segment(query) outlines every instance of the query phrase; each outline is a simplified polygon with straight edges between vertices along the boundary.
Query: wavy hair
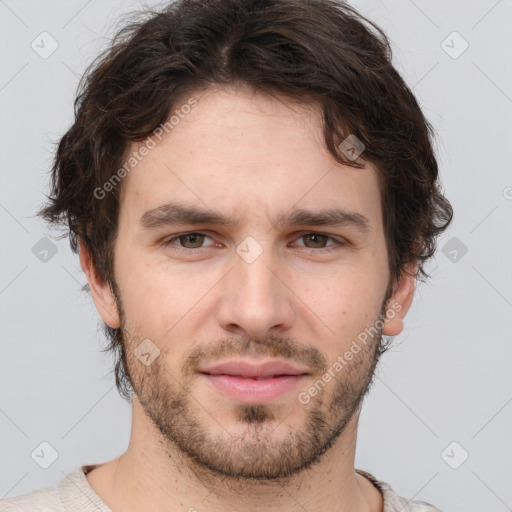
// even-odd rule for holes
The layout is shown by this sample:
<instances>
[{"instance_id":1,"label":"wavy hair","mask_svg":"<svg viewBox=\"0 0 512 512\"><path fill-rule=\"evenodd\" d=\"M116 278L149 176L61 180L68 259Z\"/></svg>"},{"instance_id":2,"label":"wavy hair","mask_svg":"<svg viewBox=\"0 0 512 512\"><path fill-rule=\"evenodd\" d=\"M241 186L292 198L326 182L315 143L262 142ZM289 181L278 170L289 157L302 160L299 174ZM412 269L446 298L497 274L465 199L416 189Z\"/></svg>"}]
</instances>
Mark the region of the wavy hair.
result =
<instances>
[{"instance_id":1,"label":"wavy hair","mask_svg":"<svg viewBox=\"0 0 512 512\"><path fill-rule=\"evenodd\" d=\"M209 85L245 84L263 93L279 94L301 102L312 102L322 108L324 144L338 163L361 168L361 161L352 161L338 147L349 134L355 135L366 147L360 159L371 162L378 169L391 285L395 285L408 262L418 262L417 277L422 280L429 277L423 265L435 252L436 238L450 224L453 214L450 204L441 191L433 145L434 133L412 92L393 65L389 41L381 29L344 2L332 0L178 0L159 9L139 13L117 32L108 48L90 64L80 82L74 106L74 123L59 141L51 174L51 192L47 202L38 213L50 224L65 227L73 251L78 253L78 238L90 249L98 275L116 290L113 271L113 249L117 231L121 182L101 200L93 193L121 168L126 150L132 142L142 141L166 121L184 96ZM126 373L120 330L104 326L110 342L107 350L118 351L116 366L116 383L122 397L128 398L130 382Z\"/></svg>"}]
</instances>

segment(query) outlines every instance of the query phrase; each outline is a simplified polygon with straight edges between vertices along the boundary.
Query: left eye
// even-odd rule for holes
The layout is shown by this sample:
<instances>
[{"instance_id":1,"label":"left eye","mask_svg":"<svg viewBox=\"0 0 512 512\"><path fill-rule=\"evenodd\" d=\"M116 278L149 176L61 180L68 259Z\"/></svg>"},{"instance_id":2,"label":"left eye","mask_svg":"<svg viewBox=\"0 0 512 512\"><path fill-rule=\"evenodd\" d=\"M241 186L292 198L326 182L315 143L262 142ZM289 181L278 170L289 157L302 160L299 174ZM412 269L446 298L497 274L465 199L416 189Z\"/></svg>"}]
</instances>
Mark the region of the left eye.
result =
<instances>
[{"instance_id":1,"label":"left eye","mask_svg":"<svg viewBox=\"0 0 512 512\"><path fill-rule=\"evenodd\" d=\"M334 240L334 244L330 245L342 244L331 236L319 233L308 233L300 236L299 239L309 239L314 245L314 247L307 247L313 249L317 248L322 249L327 247L324 244L329 240ZM317 247L318 244L322 245L322 247Z\"/></svg>"},{"instance_id":2,"label":"left eye","mask_svg":"<svg viewBox=\"0 0 512 512\"><path fill-rule=\"evenodd\" d=\"M207 238L212 239L204 233L193 232L191 233L186 233L174 236L163 242L163 246L166 247L173 245L176 250L188 250L201 249L206 237ZM319 233L306 233L300 236L298 240L302 239L308 241L309 244L313 244L313 247L305 247L311 249L323 249L330 250L329 247L345 245L343 242L335 239L331 236ZM178 246L174 245L174 240L178 240L179 244ZM334 241L330 245L326 245L329 240Z\"/></svg>"}]
</instances>

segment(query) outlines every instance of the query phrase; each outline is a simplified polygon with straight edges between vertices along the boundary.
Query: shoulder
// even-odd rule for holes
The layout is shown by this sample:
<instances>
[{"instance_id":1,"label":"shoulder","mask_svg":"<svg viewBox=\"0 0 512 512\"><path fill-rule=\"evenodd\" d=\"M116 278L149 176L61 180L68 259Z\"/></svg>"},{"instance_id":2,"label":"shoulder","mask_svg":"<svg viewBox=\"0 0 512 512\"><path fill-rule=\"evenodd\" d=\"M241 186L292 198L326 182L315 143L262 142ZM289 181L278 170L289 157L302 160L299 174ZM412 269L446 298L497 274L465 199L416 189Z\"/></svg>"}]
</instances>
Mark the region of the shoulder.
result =
<instances>
[{"instance_id":1,"label":"shoulder","mask_svg":"<svg viewBox=\"0 0 512 512\"><path fill-rule=\"evenodd\" d=\"M84 465L65 475L57 486L35 490L27 494L16 497L0 500L0 512L112 512L101 499L90 485L86 477L86 473L96 465Z\"/></svg>"},{"instance_id":2,"label":"shoulder","mask_svg":"<svg viewBox=\"0 0 512 512\"><path fill-rule=\"evenodd\" d=\"M0 512L64 512L58 489L55 486L42 489L36 490L24 495L0 500Z\"/></svg>"},{"instance_id":3,"label":"shoulder","mask_svg":"<svg viewBox=\"0 0 512 512\"><path fill-rule=\"evenodd\" d=\"M377 480L373 475L365 471L357 469L356 471L370 480L381 492L383 496L384 506L383 512L443 512L443 511L431 504L423 501L414 501L397 495L392 488L387 482Z\"/></svg>"},{"instance_id":4,"label":"shoulder","mask_svg":"<svg viewBox=\"0 0 512 512\"><path fill-rule=\"evenodd\" d=\"M384 512L399 512L397 511L406 512L442 512L439 508L429 503L422 501L415 501L407 499L396 494L391 490L388 494L387 500L388 508L384 508Z\"/></svg>"}]
</instances>

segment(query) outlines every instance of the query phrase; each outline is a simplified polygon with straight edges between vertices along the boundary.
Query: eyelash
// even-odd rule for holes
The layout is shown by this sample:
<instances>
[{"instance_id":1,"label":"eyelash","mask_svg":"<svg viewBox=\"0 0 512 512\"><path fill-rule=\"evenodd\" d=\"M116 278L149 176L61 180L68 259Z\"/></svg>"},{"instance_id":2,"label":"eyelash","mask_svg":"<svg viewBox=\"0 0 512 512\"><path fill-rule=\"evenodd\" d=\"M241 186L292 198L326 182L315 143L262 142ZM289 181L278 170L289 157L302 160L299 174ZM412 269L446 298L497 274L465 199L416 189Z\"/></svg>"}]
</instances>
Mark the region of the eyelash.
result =
<instances>
[{"instance_id":1,"label":"eyelash","mask_svg":"<svg viewBox=\"0 0 512 512\"><path fill-rule=\"evenodd\" d=\"M317 235L324 236L336 243L326 247L312 248L304 247L304 249L315 252L322 251L328 252L348 245L348 243L337 239L332 236L325 233L315 232L304 232L299 237L299 239L309 235ZM165 248L171 247L173 241L188 235L202 235L209 238L212 238L205 233L199 232L187 232L185 233L177 234L166 240L161 244ZM173 246L172 249L181 252L198 252L202 249L206 249L208 247L188 248Z\"/></svg>"}]
</instances>

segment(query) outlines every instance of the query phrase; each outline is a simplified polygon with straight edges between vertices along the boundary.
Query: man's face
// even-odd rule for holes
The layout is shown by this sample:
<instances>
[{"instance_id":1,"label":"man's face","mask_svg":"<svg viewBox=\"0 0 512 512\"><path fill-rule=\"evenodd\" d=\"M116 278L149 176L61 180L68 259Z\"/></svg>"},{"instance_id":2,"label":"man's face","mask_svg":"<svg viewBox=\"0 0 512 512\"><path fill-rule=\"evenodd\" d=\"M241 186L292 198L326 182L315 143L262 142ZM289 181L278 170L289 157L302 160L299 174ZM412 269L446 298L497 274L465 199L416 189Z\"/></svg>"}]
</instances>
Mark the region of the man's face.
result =
<instances>
[{"instance_id":1,"label":"man's face","mask_svg":"<svg viewBox=\"0 0 512 512\"><path fill-rule=\"evenodd\" d=\"M174 453L177 449L202 466L227 476L267 479L289 476L313 464L326 452L354 416L372 379L380 336L370 337L350 359L343 356L360 334L375 324L383 310L389 276L377 175L373 168L357 169L338 165L323 146L320 112L238 88L191 94L198 102L177 124L138 164L123 181L114 265L128 370L136 396ZM217 387L211 377L199 372L225 360L243 358L257 364L276 359L292 364L307 375L291 379L282 391L271 394L242 394ZM145 213L169 203L217 214L233 220L232 226L211 222L162 222L164 215ZM327 210L340 210L366 219L366 228L352 217L338 224L315 225L306 215L295 224L288 223L296 210L317 213ZM158 356L147 366L137 356L145 339L144 352ZM334 370L335 361L342 361L342 370ZM331 380L321 378L331 368ZM317 393L307 392L316 383Z\"/></svg>"}]
</instances>

